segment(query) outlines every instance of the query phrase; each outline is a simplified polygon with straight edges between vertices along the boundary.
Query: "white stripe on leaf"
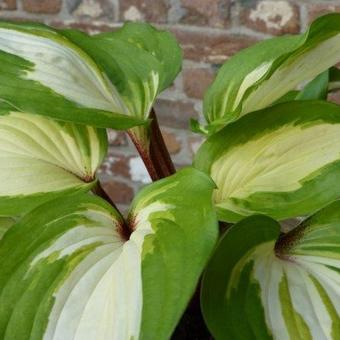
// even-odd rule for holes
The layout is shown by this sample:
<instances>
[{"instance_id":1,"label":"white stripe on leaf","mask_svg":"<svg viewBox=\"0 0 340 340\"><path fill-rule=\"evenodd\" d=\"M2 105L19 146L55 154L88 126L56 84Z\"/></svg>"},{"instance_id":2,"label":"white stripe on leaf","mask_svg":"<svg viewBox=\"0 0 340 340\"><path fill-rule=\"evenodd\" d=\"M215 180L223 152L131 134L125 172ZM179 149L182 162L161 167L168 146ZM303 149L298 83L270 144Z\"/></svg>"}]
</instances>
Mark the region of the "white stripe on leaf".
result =
<instances>
[{"instance_id":1,"label":"white stripe on leaf","mask_svg":"<svg viewBox=\"0 0 340 340\"><path fill-rule=\"evenodd\" d=\"M26 113L13 112L7 115L0 116L0 196L28 195L43 192L58 191L74 187L78 187L94 180L96 171L105 156L106 148L105 134L101 131L89 126L79 126L68 123L59 123L48 118Z\"/></svg>"},{"instance_id":2,"label":"white stripe on leaf","mask_svg":"<svg viewBox=\"0 0 340 340\"><path fill-rule=\"evenodd\" d=\"M328 235L335 235L336 224L320 224L320 231L317 226L312 226L306 234L293 247L281 259L273 252L274 242L265 243L256 247L251 253L254 260L254 277L261 287L261 299L265 314L267 326L272 333L275 339L291 339L291 334L298 330L297 339L304 339L304 331L299 322L304 322L313 339L327 340L333 338L334 321L313 279L322 287L330 302L336 310L338 321L340 321L340 260L335 248L331 251L319 249L319 256L313 256L311 252L303 247L305 236L308 244L311 235L317 235L320 241ZM287 307L286 300L290 300L292 310L286 311L294 318L296 314L302 321L298 321L295 326L297 329L288 331L289 325L282 315L282 310ZM289 296L280 296L280 282L284 276L287 282ZM315 247L318 247L317 237L315 237ZM234 269L240 271L237 264ZM244 264L244 260L242 259L238 262Z\"/></svg>"},{"instance_id":3,"label":"white stripe on leaf","mask_svg":"<svg viewBox=\"0 0 340 340\"><path fill-rule=\"evenodd\" d=\"M236 109L240 103L246 91L264 76L272 65L271 61L262 64L255 69L246 76L243 80L240 86L233 104L232 110L236 110ZM221 111L220 115L222 115L224 111Z\"/></svg>"},{"instance_id":4,"label":"white stripe on leaf","mask_svg":"<svg viewBox=\"0 0 340 340\"><path fill-rule=\"evenodd\" d=\"M256 192L281 192L294 191L301 188L303 179L319 169L339 159L340 149L338 141L340 130L340 125L334 124L321 124L308 127L287 125L242 144L229 149L211 165L211 175L217 184L218 188L215 192L215 200L218 206L235 209L231 200L235 198L242 199ZM320 152L320 150L327 150L327 152Z\"/></svg>"},{"instance_id":5,"label":"white stripe on leaf","mask_svg":"<svg viewBox=\"0 0 340 340\"><path fill-rule=\"evenodd\" d=\"M279 287L284 275L283 267L279 260L275 256L272 251L273 247L273 242L261 245L254 253L254 279L256 279L260 285L261 289L261 297L265 312L265 316L267 325L274 333L278 332L282 340L289 340L289 335L285 326L285 323L280 304ZM267 269L271 267L271 271Z\"/></svg>"},{"instance_id":6,"label":"white stripe on leaf","mask_svg":"<svg viewBox=\"0 0 340 340\"><path fill-rule=\"evenodd\" d=\"M0 257L0 336L9 340L13 337L33 337L38 340L77 340L138 339L141 331L144 337L168 339L194 291L202 271L216 241L217 225L211 200L213 184L208 176L192 168L180 170L173 176L153 184L139 194L132 206L128 223L129 232L122 231L123 225L117 212L100 198L89 195L78 195L68 196L49 202L29 213L1 240ZM25 327L18 329L16 318L24 318ZM194 199L194 205L187 204L186 196ZM21 303L28 295L30 299L28 304ZM195 186L187 185L189 177ZM22 247L10 247L21 242ZM9 289L16 294L5 294ZM154 310L158 310L156 320Z\"/></svg>"},{"instance_id":7,"label":"white stripe on leaf","mask_svg":"<svg viewBox=\"0 0 340 340\"><path fill-rule=\"evenodd\" d=\"M24 79L34 80L51 89L62 96L83 106L115 112L124 113L124 107L122 107L120 98L113 97L114 91L110 91L113 86L105 78L98 69L83 52L63 38L59 36L59 41L36 35L5 28L0 28L0 49L5 52L18 56L32 63L33 67L29 70L25 70Z\"/></svg>"},{"instance_id":8,"label":"white stripe on leaf","mask_svg":"<svg viewBox=\"0 0 340 340\"><path fill-rule=\"evenodd\" d=\"M340 34L338 34L308 49L302 53L294 54L283 63L279 68L274 71L272 75L255 89L243 103L242 115L267 107L289 91L294 89L303 81L311 79L339 62L340 58Z\"/></svg>"},{"instance_id":9,"label":"white stripe on leaf","mask_svg":"<svg viewBox=\"0 0 340 340\"><path fill-rule=\"evenodd\" d=\"M31 271L44 259L51 257L54 261L76 255L89 246L93 247L92 251L68 273L66 278L53 294L55 302L51 311L44 337L47 340L61 340L70 339L74 340L93 339L99 340L114 339L118 340L123 339L138 338L141 319L142 298L141 255L143 239L148 233L143 229L142 236L136 236L140 233L138 229L132 234L130 240L124 242L118 232L117 226L111 215L100 210L88 210L84 212L75 212L75 216L87 216L85 220L80 220L80 224L67 231L34 258L31 263ZM149 233L153 232L150 227Z\"/></svg>"}]
</instances>

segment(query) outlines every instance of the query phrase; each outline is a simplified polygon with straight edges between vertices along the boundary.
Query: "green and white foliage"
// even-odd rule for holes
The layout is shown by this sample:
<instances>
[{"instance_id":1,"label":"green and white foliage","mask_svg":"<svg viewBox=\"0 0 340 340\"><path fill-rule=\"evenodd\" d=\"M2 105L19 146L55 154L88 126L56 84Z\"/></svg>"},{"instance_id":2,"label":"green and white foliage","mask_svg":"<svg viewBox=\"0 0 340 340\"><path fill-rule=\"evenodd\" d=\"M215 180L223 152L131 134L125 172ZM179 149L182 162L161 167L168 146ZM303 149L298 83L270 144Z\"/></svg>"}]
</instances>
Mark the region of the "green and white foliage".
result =
<instances>
[{"instance_id":1,"label":"green and white foliage","mask_svg":"<svg viewBox=\"0 0 340 340\"><path fill-rule=\"evenodd\" d=\"M128 115L144 120L148 119L152 106L158 94L171 85L181 68L182 56L181 50L176 40L169 32L157 30L149 24L137 23L127 23L117 31L99 34L91 37L78 31L72 30L64 30L63 34L80 47L103 69L110 81L120 94ZM148 144L148 129L143 126L132 130L136 138L141 144Z\"/></svg>"},{"instance_id":2,"label":"green and white foliage","mask_svg":"<svg viewBox=\"0 0 340 340\"><path fill-rule=\"evenodd\" d=\"M211 133L242 116L254 111L268 107L290 91L294 90L302 83L310 80L340 61L340 14L331 14L322 17L313 22L309 30L304 34L300 35L279 37L261 42L239 53L226 62L220 70L216 79L205 95L204 102L204 112L208 125L208 129Z\"/></svg>"},{"instance_id":3,"label":"green and white foliage","mask_svg":"<svg viewBox=\"0 0 340 340\"><path fill-rule=\"evenodd\" d=\"M338 179L340 168L340 107L334 104L318 101L295 101L276 105L269 108L252 113L227 126L216 134L207 139L198 152L195 161L196 167L210 174L217 186L214 195L214 199L220 220L235 222L246 216L258 213L265 214L279 220L309 214L332 202L340 196L340 183Z\"/></svg>"},{"instance_id":4,"label":"green and white foliage","mask_svg":"<svg viewBox=\"0 0 340 340\"><path fill-rule=\"evenodd\" d=\"M89 190L96 180L95 173L105 156L107 148L107 139L105 130L76 124L60 122L34 114L13 112L0 116L0 215L12 216L26 212L43 202L70 193Z\"/></svg>"},{"instance_id":5,"label":"green and white foliage","mask_svg":"<svg viewBox=\"0 0 340 340\"><path fill-rule=\"evenodd\" d=\"M117 212L99 197L87 195L70 196L47 203L28 214L8 231L0 242L0 338L6 340L95 340L168 339L192 295L200 275L216 242L218 228L211 199L214 184L206 175L190 167L143 189L135 199L130 211L128 227L124 225Z\"/></svg>"},{"instance_id":6,"label":"green and white foliage","mask_svg":"<svg viewBox=\"0 0 340 340\"><path fill-rule=\"evenodd\" d=\"M330 81L330 72L333 68L330 69L323 72L317 76L312 80L306 84L299 90L293 90L288 92L274 103L274 105L280 103L287 102L295 100L327 100L328 95L331 90L332 84Z\"/></svg>"},{"instance_id":7,"label":"green and white foliage","mask_svg":"<svg viewBox=\"0 0 340 340\"><path fill-rule=\"evenodd\" d=\"M340 201L336 201L307 220L291 232L280 236L280 226L276 221L264 216L256 216L248 217L231 228L221 240L203 278L202 299L203 312L209 328L217 340L224 339L238 340L255 339L304 340L308 339L321 340L340 339Z\"/></svg>"},{"instance_id":8,"label":"green and white foliage","mask_svg":"<svg viewBox=\"0 0 340 340\"><path fill-rule=\"evenodd\" d=\"M1 22L0 28L0 100L2 111L14 110L47 116L61 120L87 124L99 127L109 127L117 129L126 129L145 123L152 104L158 92L169 84L177 73L181 63L178 47L173 38L166 34L143 24L129 24L120 32L112 33L112 39L105 36L92 37L75 31L59 31L43 25ZM151 38L161 41L152 45L154 50L148 52L131 42L135 36L137 40L140 30L148 30ZM170 52L177 58L165 58L164 62L173 61L173 65L167 65L170 72L165 74L166 69L157 58Z\"/></svg>"},{"instance_id":9,"label":"green and white foliage","mask_svg":"<svg viewBox=\"0 0 340 340\"><path fill-rule=\"evenodd\" d=\"M330 84L329 79L329 75L330 71L326 70L320 74L311 81L305 85L301 91L299 91L295 99L296 100L316 100L318 99L323 100L327 100L328 93Z\"/></svg>"},{"instance_id":10,"label":"green and white foliage","mask_svg":"<svg viewBox=\"0 0 340 340\"><path fill-rule=\"evenodd\" d=\"M111 70L110 79L119 89L131 111L143 118L147 118L156 95L171 85L181 69L182 63L182 52L180 47L174 36L168 32L159 30L148 24L130 22L125 24L120 30L96 35L95 37L102 49L108 48L116 62L116 66L108 59L104 59L103 66L108 74ZM127 76L123 86L113 76L115 67L119 68L118 72L125 72ZM122 50L125 49L125 56L118 57L116 50ZM138 79L145 81L142 83L138 84ZM139 55L139 60L135 59L135 55ZM144 70L139 66L143 62ZM127 57L129 57L129 66L127 63ZM135 84L130 80L135 79Z\"/></svg>"}]
</instances>

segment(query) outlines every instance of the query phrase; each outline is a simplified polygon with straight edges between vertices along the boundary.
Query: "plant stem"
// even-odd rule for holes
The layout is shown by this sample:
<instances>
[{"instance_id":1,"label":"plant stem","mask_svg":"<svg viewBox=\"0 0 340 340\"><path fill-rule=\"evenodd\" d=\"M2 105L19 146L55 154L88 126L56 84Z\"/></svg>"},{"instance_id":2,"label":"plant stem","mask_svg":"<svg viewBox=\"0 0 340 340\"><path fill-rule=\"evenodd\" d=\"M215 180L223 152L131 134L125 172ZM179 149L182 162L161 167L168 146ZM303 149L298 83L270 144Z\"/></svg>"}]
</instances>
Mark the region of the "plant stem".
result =
<instances>
[{"instance_id":1,"label":"plant stem","mask_svg":"<svg viewBox=\"0 0 340 340\"><path fill-rule=\"evenodd\" d=\"M160 178L168 177L176 172L175 167L170 156L169 152L167 148L160 129L155 111L152 108L150 116L151 120L152 118L151 128L150 149L149 147L150 153L150 157L153 163L158 170Z\"/></svg>"},{"instance_id":2,"label":"plant stem","mask_svg":"<svg viewBox=\"0 0 340 340\"><path fill-rule=\"evenodd\" d=\"M168 150L164 141L158 122L154 109L151 109L150 117L152 120L150 128L150 140L148 146L142 144L134 134L132 129L128 133L143 161L152 180L155 181L169 176L175 173L176 171Z\"/></svg>"},{"instance_id":3,"label":"plant stem","mask_svg":"<svg viewBox=\"0 0 340 340\"><path fill-rule=\"evenodd\" d=\"M138 152L143 161L146 168L152 180L155 181L159 179L158 171L156 169L150 157L149 152L140 142L135 136L132 131L128 131L128 133Z\"/></svg>"}]
</instances>

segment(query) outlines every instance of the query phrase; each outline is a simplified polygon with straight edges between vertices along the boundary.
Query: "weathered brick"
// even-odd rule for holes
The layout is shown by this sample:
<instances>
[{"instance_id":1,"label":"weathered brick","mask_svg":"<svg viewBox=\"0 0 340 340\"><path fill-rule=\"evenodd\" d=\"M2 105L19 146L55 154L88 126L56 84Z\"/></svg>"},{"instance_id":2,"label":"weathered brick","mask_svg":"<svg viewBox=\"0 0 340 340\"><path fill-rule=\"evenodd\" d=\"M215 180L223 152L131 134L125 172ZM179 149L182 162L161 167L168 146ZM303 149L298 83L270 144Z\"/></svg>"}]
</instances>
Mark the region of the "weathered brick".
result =
<instances>
[{"instance_id":1,"label":"weathered brick","mask_svg":"<svg viewBox=\"0 0 340 340\"><path fill-rule=\"evenodd\" d=\"M134 196L134 191L132 187L125 183L112 180L113 181L105 182L102 184L104 189L113 201L117 204L129 204L132 200Z\"/></svg>"},{"instance_id":2,"label":"weathered brick","mask_svg":"<svg viewBox=\"0 0 340 340\"><path fill-rule=\"evenodd\" d=\"M142 160L139 156L135 156L137 157L131 157L129 160L129 168L130 174L132 181L140 183L147 184L152 182L150 177Z\"/></svg>"},{"instance_id":3,"label":"weathered brick","mask_svg":"<svg viewBox=\"0 0 340 340\"><path fill-rule=\"evenodd\" d=\"M266 33L278 35L289 33L298 33L300 30L300 15L298 6L287 1L277 0L266 0L262 1L250 0L244 0L243 3L244 7L241 11L240 15L241 23L252 29Z\"/></svg>"},{"instance_id":4,"label":"weathered brick","mask_svg":"<svg viewBox=\"0 0 340 340\"><path fill-rule=\"evenodd\" d=\"M124 156L115 156L110 168L113 174L122 176L128 178L130 178L129 167L129 159L131 158Z\"/></svg>"},{"instance_id":5,"label":"weathered brick","mask_svg":"<svg viewBox=\"0 0 340 340\"><path fill-rule=\"evenodd\" d=\"M23 0L23 9L27 12L31 13L46 14L54 14L58 13L61 9L62 1L60 0Z\"/></svg>"},{"instance_id":6,"label":"weathered brick","mask_svg":"<svg viewBox=\"0 0 340 340\"><path fill-rule=\"evenodd\" d=\"M121 20L139 21L143 20L152 22L157 23L164 23L167 21L169 5L167 0L156 0L158 1L150 0L120 0L120 12Z\"/></svg>"},{"instance_id":7,"label":"weathered brick","mask_svg":"<svg viewBox=\"0 0 340 340\"><path fill-rule=\"evenodd\" d=\"M108 154L103 163L100 169L100 173L104 175L111 176L118 176L123 177L127 179L130 179L130 171L129 162L131 157L125 155L120 152L116 152L116 148L112 148L111 150L110 148Z\"/></svg>"},{"instance_id":8,"label":"weathered brick","mask_svg":"<svg viewBox=\"0 0 340 340\"><path fill-rule=\"evenodd\" d=\"M184 29L173 28L172 31L176 36L183 50L185 58L197 61L201 61L214 64L220 64L240 50L249 46L257 42L257 39L243 35L231 34L223 32L219 33L215 33L200 31L195 31L195 32Z\"/></svg>"},{"instance_id":9,"label":"weathered brick","mask_svg":"<svg viewBox=\"0 0 340 340\"><path fill-rule=\"evenodd\" d=\"M340 5L320 4L314 3L316 4L312 4L308 5L308 19L309 23L316 19L316 18L326 14L334 12L339 13L340 13Z\"/></svg>"},{"instance_id":10,"label":"weathered brick","mask_svg":"<svg viewBox=\"0 0 340 340\"><path fill-rule=\"evenodd\" d=\"M182 146L181 143L174 133L168 132L169 131L164 131L164 129L162 129L162 134L166 145L170 154L176 154L180 152Z\"/></svg>"},{"instance_id":11,"label":"weathered brick","mask_svg":"<svg viewBox=\"0 0 340 340\"><path fill-rule=\"evenodd\" d=\"M203 68L199 67L199 68L192 67L190 68L185 68L183 71L183 78L184 90L187 96L193 98L202 99L206 90L213 80L215 76L215 72L210 68Z\"/></svg>"},{"instance_id":12,"label":"weathered brick","mask_svg":"<svg viewBox=\"0 0 340 340\"><path fill-rule=\"evenodd\" d=\"M189 125L190 118L197 118L198 114L195 109L193 103L189 102L184 102L177 100L176 101L164 99L158 99L154 105L160 124L166 126L175 128L188 129Z\"/></svg>"},{"instance_id":13,"label":"weathered brick","mask_svg":"<svg viewBox=\"0 0 340 340\"><path fill-rule=\"evenodd\" d=\"M128 144L128 142L127 137L125 132L123 132L112 130L110 129L108 132L108 140L110 145L113 146L127 146Z\"/></svg>"},{"instance_id":14,"label":"weathered brick","mask_svg":"<svg viewBox=\"0 0 340 340\"><path fill-rule=\"evenodd\" d=\"M84 19L114 19L114 10L113 3L109 0L82 0L80 1L76 1L75 3L69 2L68 7L73 16Z\"/></svg>"},{"instance_id":15,"label":"weathered brick","mask_svg":"<svg viewBox=\"0 0 340 340\"><path fill-rule=\"evenodd\" d=\"M57 28L70 28L77 29L90 34L94 34L98 33L103 32L113 31L117 29L117 26L113 26L110 22L100 21L86 20L80 19L78 20L67 21L57 20L53 20L49 22L49 26L50 25Z\"/></svg>"},{"instance_id":16,"label":"weathered brick","mask_svg":"<svg viewBox=\"0 0 340 340\"><path fill-rule=\"evenodd\" d=\"M17 7L16 0L0 0L0 10L13 10L17 9Z\"/></svg>"},{"instance_id":17,"label":"weathered brick","mask_svg":"<svg viewBox=\"0 0 340 340\"><path fill-rule=\"evenodd\" d=\"M130 179L130 167L129 163L131 156L124 155L124 151L120 150L118 152L116 147L112 147L109 151L103 163L100 168L100 173L107 176L112 176L119 177L127 179Z\"/></svg>"},{"instance_id":18,"label":"weathered brick","mask_svg":"<svg viewBox=\"0 0 340 340\"><path fill-rule=\"evenodd\" d=\"M181 6L183 10L183 13L181 17L180 22L187 24L194 25L207 25L211 27L225 27L229 25L229 20L230 0L181 0Z\"/></svg>"}]
</instances>

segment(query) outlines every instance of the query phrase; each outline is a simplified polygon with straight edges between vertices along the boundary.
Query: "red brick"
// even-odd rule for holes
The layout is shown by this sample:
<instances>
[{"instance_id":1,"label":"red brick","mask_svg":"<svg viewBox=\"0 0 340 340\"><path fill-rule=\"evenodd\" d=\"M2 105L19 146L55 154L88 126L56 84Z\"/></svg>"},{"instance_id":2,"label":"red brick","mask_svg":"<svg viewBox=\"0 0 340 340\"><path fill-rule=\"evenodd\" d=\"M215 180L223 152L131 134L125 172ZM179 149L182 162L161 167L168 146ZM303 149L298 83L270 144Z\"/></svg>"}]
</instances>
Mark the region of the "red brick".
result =
<instances>
[{"instance_id":1,"label":"red brick","mask_svg":"<svg viewBox=\"0 0 340 340\"><path fill-rule=\"evenodd\" d=\"M108 132L108 136L109 144L112 146L127 146L128 144L128 142L127 137L125 132L122 132L113 130L109 130Z\"/></svg>"},{"instance_id":2,"label":"red brick","mask_svg":"<svg viewBox=\"0 0 340 340\"><path fill-rule=\"evenodd\" d=\"M156 101L154 106L157 114L158 119L161 125L176 128L185 129L189 129L189 124L190 118L197 118L198 114L195 109L193 103L187 102L167 100L168 99L160 99Z\"/></svg>"},{"instance_id":3,"label":"red brick","mask_svg":"<svg viewBox=\"0 0 340 340\"><path fill-rule=\"evenodd\" d=\"M309 23L310 23L317 18L323 15L330 13L337 12L335 13L340 13L340 5L315 4L311 4L309 5L308 6L308 19Z\"/></svg>"},{"instance_id":4,"label":"red brick","mask_svg":"<svg viewBox=\"0 0 340 340\"><path fill-rule=\"evenodd\" d=\"M269 0L259 1L245 0L244 5L245 7L241 10L240 19L241 23L250 28L262 32L276 35L280 35L288 33L298 33L300 30L300 15L298 6L287 1L279 0Z\"/></svg>"},{"instance_id":5,"label":"red brick","mask_svg":"<svg viewBox=\"0 0 340 340\"><path fill-rule=\"evenodd\" d=\"M23 8L26 12L44 14L54 14L58 13L61 9L62 1L60 0L23 0Z\"/></svg>"},{"instance_id":6,"label":"red brick","mask_svg":"<svg viewBox=\"0 0 340 340\"><path fill-rule=\"evenodd\" d=\"M121 20L124 21L128 20L133 21L147 21L157 23L164 23L167 21L167 17L169 6L166 0L120 0L120 6Z\"/></svg>"},{"instance_id":7,"label":"red brick","mask_svg":"<svg viewBox=\"0 0 340 340\"><path fill-rule=\"evenodd\" d=\"M107 156L104 161L99 170L100 174L113 177L122 177L127 179L131 179L130 176L130 167L129 163L131 158L131 156L126 156L121 149L118 153L116 148L112 148L111 150L110 148Z\"/></svg>"},{"instance_id":8,"label":"red brick","mask_svg":"<svg viewBox=\"0 0 340 340\"><path fill-rule=\"evenodd\" d=\"M189 31L185 29L171 29L176 36L184 52L184 57L188 59L216 64L220 64L240 50L249 46L257 42L257 39L241 35L233 35L226 33L208 33L200 31L198 32Z\"/></svg>"},{"instance_id":9,"label":"red brick","mask_svg":"<svg viewBox=\"0 0 340 340\"><path fill-rule=\"evenodd\" d=\"M130 186L125 183L116 181L111 181L102 184L104 189L113 201L114 203L121 204L129 204L132 200L134 196L134 190Z\"/></svg>"},{"instance_id":10,"label":"red brick","mask_svg":"<svg viewBox=\"0 0 340 340\"><path fill-rule=\"evenodd\" d=\"M204 94L208 87L212 82L215 77L215 72L210 68L188 68L183 70L183 78L184 90L187 96L192 98L203 99Z\"/></svg>"},{"instance_id":11,"label":"red brick","mask_svg":"<svg viewBox=\"0 0 340 340\"><path fill-rule=\"evenodd\" d=\"M81 20L68 21L66 22L58 20L53 20L48 23L53 27L60 28L71 28L80 30L84 32L89 33L95 34L96 33L114 31L118 29L117 25L116 27L112 26L113 25L108 22L106 23L102 21L96 21L98 22L84 20L80 19Z\"/></svg>"},{"instance_id":12,"label":"red brick","mask_svg":"<svg viewBox=\"0 0 340 340\"><path fill-rule=\"evenodd\" d=\"M229 25L229 20L230 0L181 0L181 6L184 11L184 13L180 20L180 22L187 24L194 25L207 25L211 27L225 27Z\"/></svg>"},{"instance_id":13,"label":"red brick","mask_svg":"<svg viewBox=\"0 0 340 340\"><path fill-rule=\"evenodd\" d=\"M0 10L13 10L17 9L17 7L16 0L0 0Z\"/></svg>"},{"instance_id":14,"label":"red brick","mask_svg":"<svg viewBox=\"0 0 340 340\"><path fill-rule=\"evenodd\" d=\"M121 156L115 156L110 168L113 174L122 176L128 178L130 177L129 166L129 157Z\"/></svg>"},{"instance_id":15,"label":"red brick","mask_svg":"<svg viewBox=\"0 0 340 340\"><path fill-rule=\"evenodd\" d=\"M180 152L182 146L180 141L177 139L176 135L170 132L165 131L162 129L163 130L162 133L164 140L170 154L176 154Z\"/></svg>"},{"instance_id":16,"label":"red brick","mask_svg":"<svg viewBox=\"0 0 340 340\"><path fill-rule=\"evenodd\" d=\"M72 7L72 2L69 6L69 10L73 16L84 19L114 19L114 6L110 0L81 0L80 2L76 2Z\"/></svg>"}]
</instances>

